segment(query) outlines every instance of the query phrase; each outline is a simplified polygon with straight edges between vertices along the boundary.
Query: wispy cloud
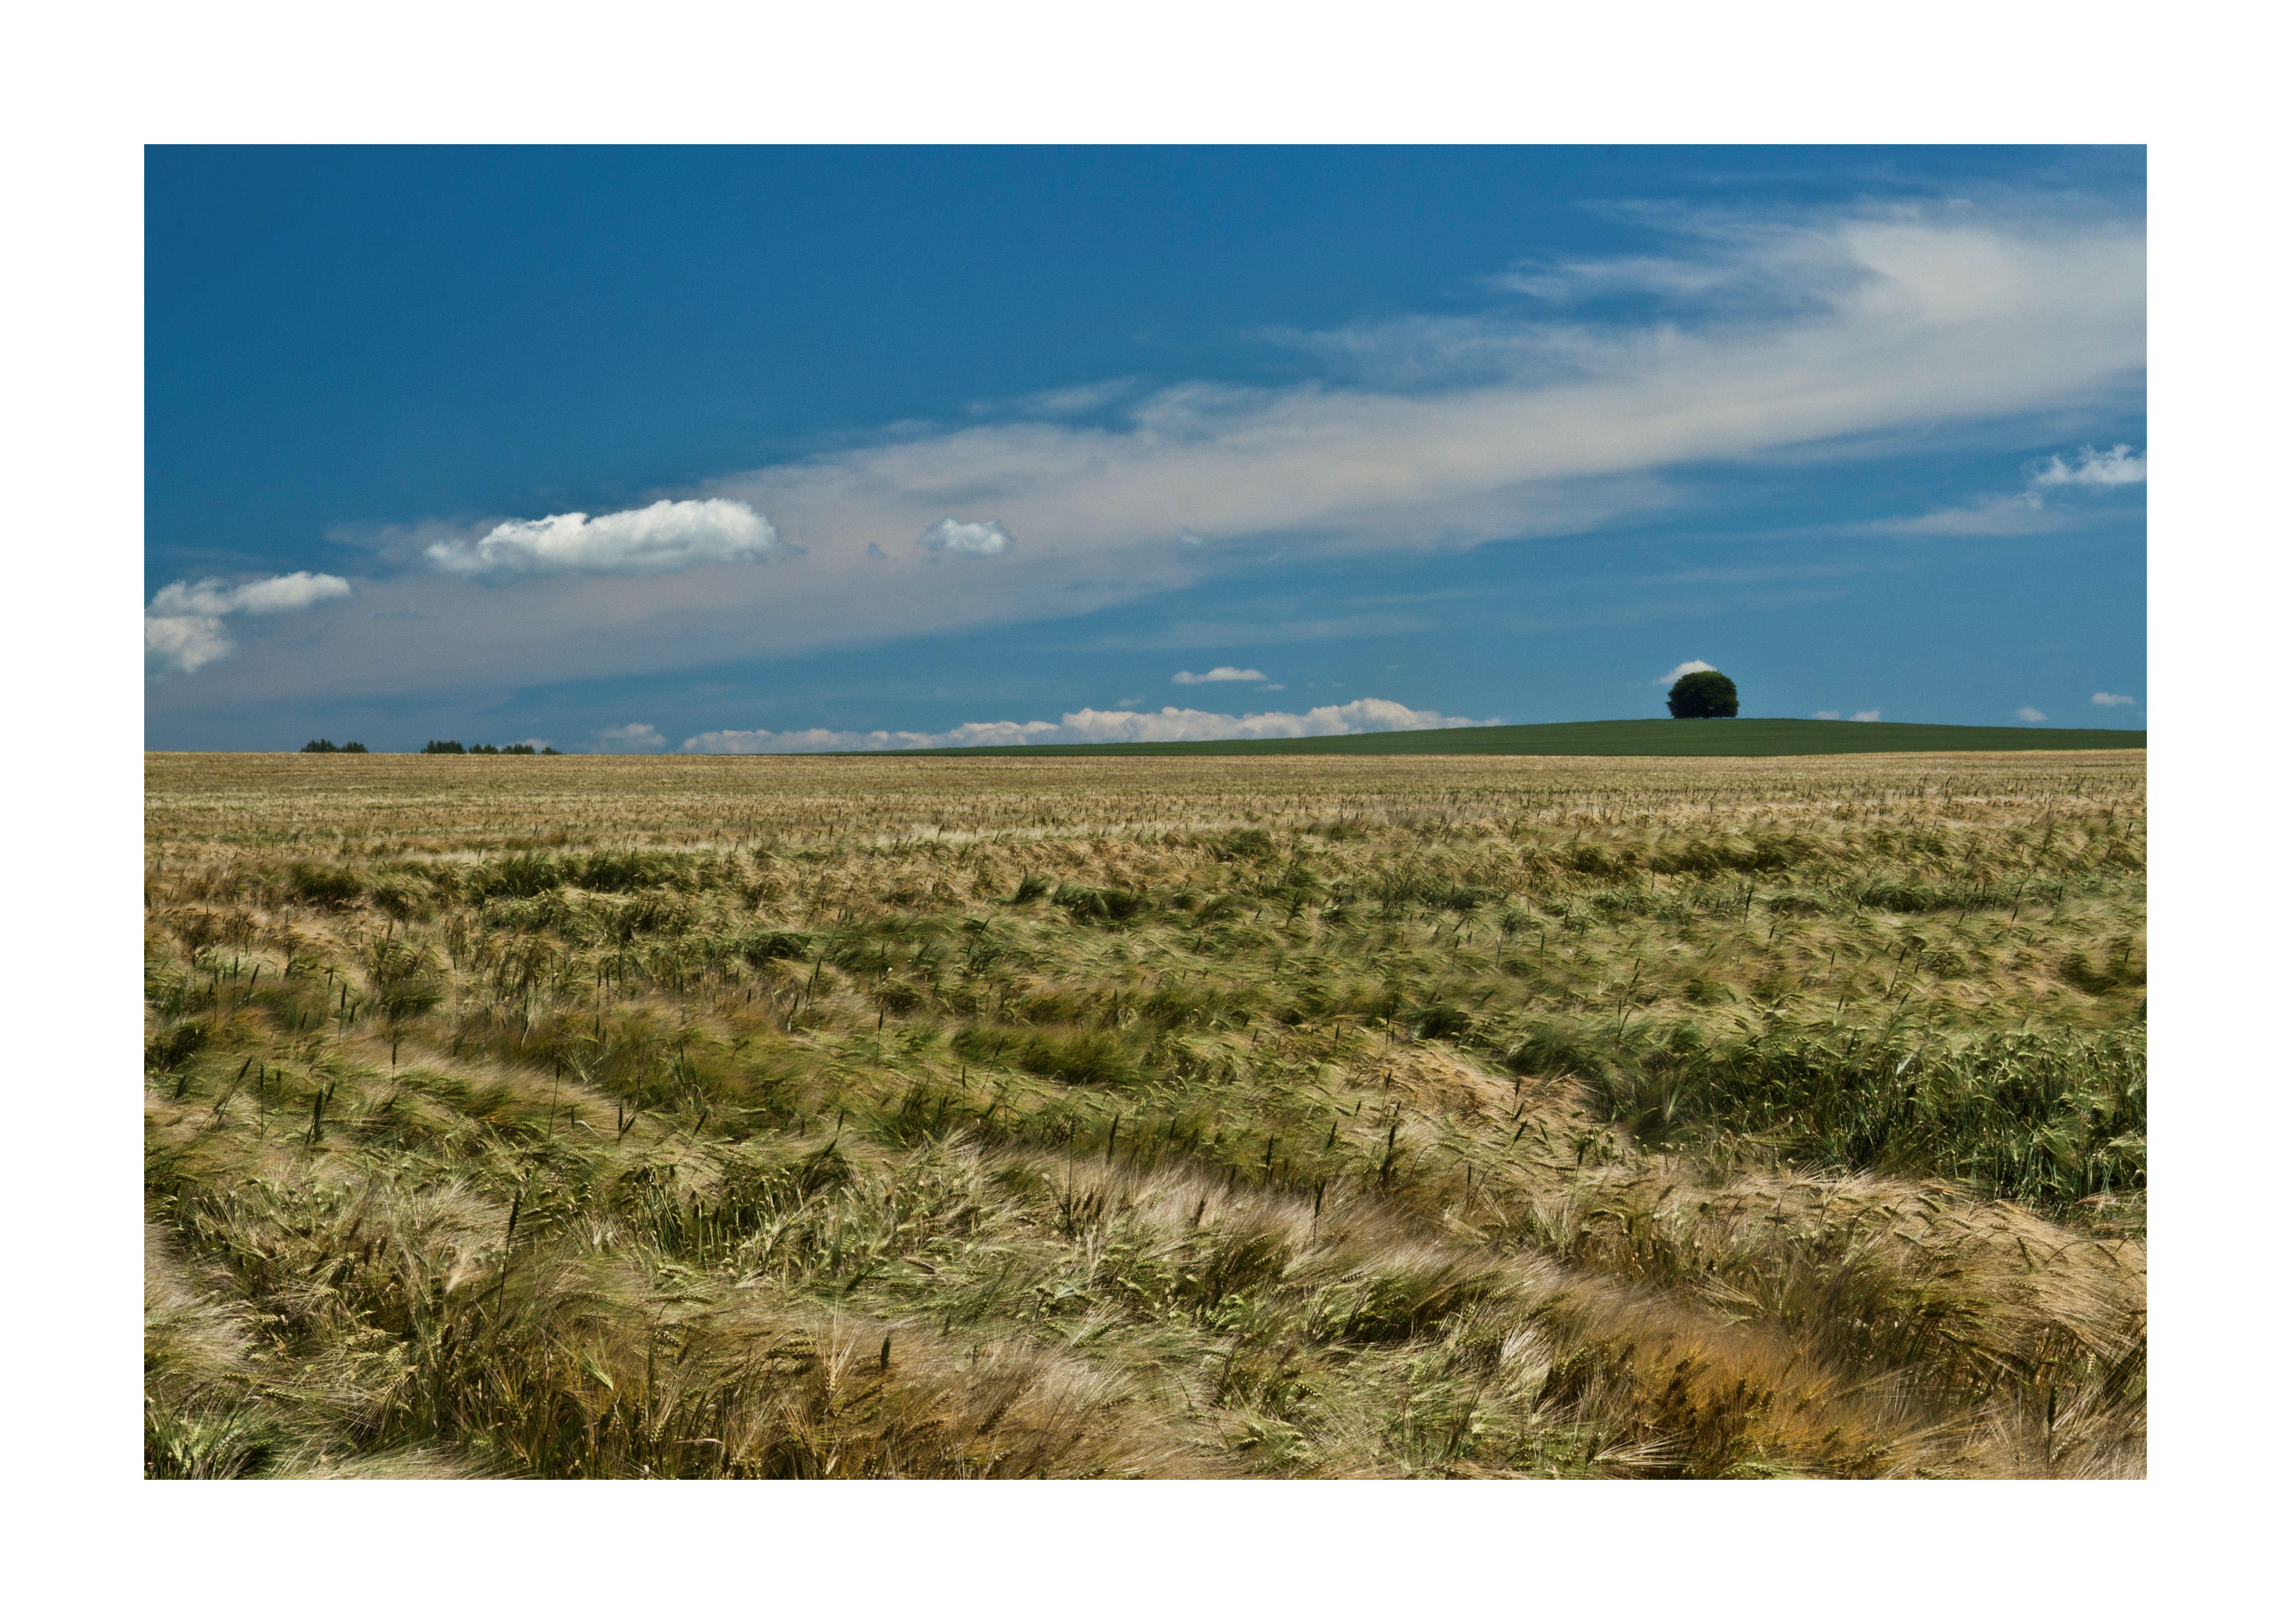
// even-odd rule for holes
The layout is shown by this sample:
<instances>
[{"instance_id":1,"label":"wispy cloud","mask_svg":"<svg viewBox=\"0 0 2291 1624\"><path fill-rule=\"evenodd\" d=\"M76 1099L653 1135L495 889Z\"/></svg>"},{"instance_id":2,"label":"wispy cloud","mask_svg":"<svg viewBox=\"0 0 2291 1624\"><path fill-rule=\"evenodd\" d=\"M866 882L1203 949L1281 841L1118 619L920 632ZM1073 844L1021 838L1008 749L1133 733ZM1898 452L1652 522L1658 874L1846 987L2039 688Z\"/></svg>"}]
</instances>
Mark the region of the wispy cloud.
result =
<instances>
[{"instance_id":1,"label":"wispy cloud","mask_svg":"<svg viewBox=\"0 0 2291 1624\"><path fill-rule=\"evenodd\" d=\"M1965 505L1943 509L1911 518L1877 521L1851 527L1862 532L1905 535L1955 535L2004 536L2038 534L2062 529L2068 521L2065 516L2046 511L2039 494L2025 492L2013 494L1985 496Z\"/></svg>"},{"instance_id":2,"label":"wispy cloud","mask_svg":"<svg viewBox=\"0 0 2291 1624\"><path fill-rule=\"evenodd\" d=\"M1599 260L1581 260L1546 263L1526 262L1491 280L1497 286L1547 302L1565 305L1616 293L1649 293L1673 298L1698 298L1740 283L1753 262L1738 259L1718 261L1697 261L1663 256L1644 255Z\"/></svg>"},{"instance_id":3,"label":"wispy cloud","mask_svg":"<svg viewBox=\"0 0 2291 1624\"><path fill-rule=\"evenodd\" d=\"M1118 378L1060 389L1038 391L1017 398L1009 405L1017 415L1027 418L1057 418L1088 414L1101 411L1137 392L1140 382L1134 378ZM993 403L982 403L977 410L985 413L997 410Z\"/></svg>"},{"instance_id":4,"label":"wispy cloud","mask_svg":"<svg viewBox=\"0 0 2291 1624\"><path fill-rule=\"evenodd\" d=\"M2017 719L2026 723L2039 723L2047 720L2046 713L2031 705L2022 705L2014 712Z\"/></svg>"},{"instance_id":5,"label":"wispy cloud","mask_svg":"<svg viewBox=\"0 0 2291 1624\"><path fill-rule=\"evenodd\" d=\"M1057 723L1043 720L967 723L945 732L800 730L719 730L686 739L681 749L695 753L790 753L1032 744L1132 743L1299 737L1495 725L1372 697L1338 705L1320 706L1301 713L1273 712L1238 716L1166 706L1156 712L1083 710L1067 713Z\"/></svg>"},{"instance_id":6,"label":"wispy cloud","mask_svg":"<svg viewBox=\"0 0 2291 1624\"><path fill-rule=\"evenodd\" d=\"M448 540L429 545L424 555L434 569L468 577L572 574L642 576L666 574L701 565L757 561L787 551L772 522L744 501L716 499L655 502L648 507L595 516L575 512L502 522L475 540Z\"/></svg>"},{"instance_id":7,"label":"wispy cloud","mask_svg":"<svg viewBox=\"0 0 2291 1624\"><path fill-rule=\"evenodd\" d=\"M2091 703L2095 705L2110 707L2136 705L2138 702L2134 696L2101 691L2093 694Z\"/></svg>"},{"instance_id":8,"label":"wispy cloud","mask_svg":"<svg viewBox=\"0 0 2291 1624\"><path fill-rule=\"evenodd\" d=\"M1813 720L1849 720L1855 722L1876 722L1882 720L1879 710L1872 710L1854 712L1850 718L1844 717L1840 712L1836 710L1825 710L1815 712Z\"/></svg>"},{"instance_id":9,"label":"wispy cloud","mask_svg":"<svg viewBox=\"0 0 2291 1624\"><path fill-rule=\"evenodd\" d=\"M1204 672L1197 673L1188 671L1179 671L1171 676L1170 682L1182 685L1243 681L1264 683L1269 680L1265 672L1253 669L1242 669L1228 665L1220 665Z\"/></svg>"},{"instance_id":10,"label":"wispy cloud","mask_svg":"<svg viewBox=\"0 0 2291 1624\"><path fill-rule=\"evenodd\" d=\"M1102 420L1062 416L886 430L879 440L714 480L698 500L638 511L737 509L755 522L736 534L684 521L675 538L639 543L621 524L565 514L430 544L431 575L360 587L371 612L336 630L323 663L266 648L201 679L201 703L225 703L290 687L307 694L409 692L478 680L535 683L660 671L1081 615L1187 587L1278 548L1288 562L1467 549L1499 539L1580 534L1676 507L1691 489L1673 470L1700 464L1863 455L1868 438L2045 411L2108 407L2130 397L2144 369L2144 246L2137 223L1959 210L1804 219L1786 229L1694 235L1680 255L1764 294L1637 326L1491 313L1447 325L1430 353L1419 322L1346 330L1355 378L1267 389L1193 382L1129 398ZM771 571L684 568L760 555L766 525L804 543ZM514 615L494 601L441 575L499 577L521 597ZM1302 618L1284 637L1369 633ZM1618 264L1610 281L1657 279L1644 265ZM961 558L995 559L992 569L930 567ZM1377 358L1417 356L1395 373Z\"/></svg>"},{"instance_id":11,"label":"wispy cloud","mask_svg":"<svg viewBox=\"0 0 2291 1624\"><path fill-rule=\"evenodd\" d=\"M1178 620L1141 632L1113 634L1094 639L1086 646L1093 649L1158 650L1226 647L1236 644L1262 645L1398 635L1427 628L1435 623L1423 615L1381 611L1302 620L1282 619Z\"/></svg>"},{"instance_id":12,"label":"wispy cloud","mask_svg":"<svg viewBox=\"0 0 2291 1624\"><path fill-rule=\"evenodd\" d=\"M156 594L144 614L147 676L187 674L229 655L237 647L224 627L224 617L239 613L274 615L305 609L316 604L349 596L352 586L342 577L304 571L227 585L218 579L171 583Z\"/></svg>"},{"instance_id":13,"label":"wispy cloud","mask_svg":"<svg viewBox=\"0 0 2291 1624\"><path fill-rule=\"evenodd\" d=\"M1905 535L2014 535L2058 530L2075 521L2073 517L2046 504L2047 493L2076 488L2108 489L2144 483L2147 465L2144 453L2134 454L2130 445L2119 444L2104 452L2085 446L2070 459L2056 454L2029 468L2022 491L1985 496L1967 505L1940 510L1915 518L1853 527L1859 530Z\"/></svg>"}]
</instances>

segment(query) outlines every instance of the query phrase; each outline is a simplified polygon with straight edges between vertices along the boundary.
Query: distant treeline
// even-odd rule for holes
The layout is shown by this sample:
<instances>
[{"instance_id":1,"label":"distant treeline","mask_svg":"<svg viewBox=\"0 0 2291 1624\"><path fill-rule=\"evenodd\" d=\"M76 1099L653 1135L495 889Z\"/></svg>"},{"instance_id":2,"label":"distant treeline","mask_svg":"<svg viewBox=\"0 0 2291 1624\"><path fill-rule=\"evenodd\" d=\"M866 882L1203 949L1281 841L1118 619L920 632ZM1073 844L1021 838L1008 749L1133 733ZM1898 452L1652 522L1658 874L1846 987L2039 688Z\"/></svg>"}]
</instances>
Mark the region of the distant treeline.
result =
<instances>
[{"instance_id":1,"label":"distant treeline","mask_svg":"<svg viewBox=\"0 0 2291 1624\"><path fill-rule=\"evenodd\" d=\"M530 744L515 744L499 746L485 744L466 746L455 740L430 740L418 753L431 754L508 755L516 756L557 756L562 753L551 747L544 746L537 749ZM370 753L366 745L354 741L339 745L325 738L311 740L301 748L303 753Z\"/></svg>"},{"instance_id":2,"label":"distant treeline","mask_svg":"<svg viewBox=\"0 0 2291 1624\"><path fill-rule=\"evenodd\" d=\"M539 755L555 756L562 753L551 747L544 746L537 750L529 744L516 744L501 746L482 744L466 747L457 740L430 740L419 753L434 754Z\"/></svg>"}]
</instances>

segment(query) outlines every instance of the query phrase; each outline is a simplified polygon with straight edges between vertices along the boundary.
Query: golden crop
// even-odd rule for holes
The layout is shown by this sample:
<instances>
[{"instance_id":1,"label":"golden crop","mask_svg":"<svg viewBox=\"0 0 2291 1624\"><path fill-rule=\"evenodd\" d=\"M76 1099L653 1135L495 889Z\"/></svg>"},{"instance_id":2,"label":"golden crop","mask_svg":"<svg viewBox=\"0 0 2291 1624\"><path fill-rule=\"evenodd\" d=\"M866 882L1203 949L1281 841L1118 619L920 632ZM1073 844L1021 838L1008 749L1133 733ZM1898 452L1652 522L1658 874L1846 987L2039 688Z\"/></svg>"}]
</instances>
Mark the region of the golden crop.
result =
<instances>
[{"instance_id":1,"label":"golden crop","mask_svg":"<svg viewBox=\"0 0 2291 1624\"><path fill-rule=\"evenodd\" d=\"M2144 755L2119 752L1756 760L1493 758L763 759L150 756L147 787L147 1468L156 1475L2136 1475L2144 1470Z\"/></svg>"}]
</instances>

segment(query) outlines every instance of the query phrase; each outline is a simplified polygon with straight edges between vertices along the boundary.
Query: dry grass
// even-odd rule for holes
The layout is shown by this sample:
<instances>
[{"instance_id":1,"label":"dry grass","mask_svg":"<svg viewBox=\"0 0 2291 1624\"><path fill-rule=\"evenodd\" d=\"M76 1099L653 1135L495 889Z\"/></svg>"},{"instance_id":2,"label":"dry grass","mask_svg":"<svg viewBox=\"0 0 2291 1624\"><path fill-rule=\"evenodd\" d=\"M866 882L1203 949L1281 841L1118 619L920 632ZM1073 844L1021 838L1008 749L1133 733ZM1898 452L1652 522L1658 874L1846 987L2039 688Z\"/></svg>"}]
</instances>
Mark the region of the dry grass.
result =
<instances>
[{"instance_id":1,"label":"dry grass","mask_svg":"<svg viewBox=\"0 0 2291 1624\"><path fill-rule=\"evenodd\" d=\"M2144 1470L2144 759L2111 753L1755 760L1285 758L983 760L150 757L147 808L147 1465L167 1475L2125 1475Z\"/></svg>"}]
</instances>

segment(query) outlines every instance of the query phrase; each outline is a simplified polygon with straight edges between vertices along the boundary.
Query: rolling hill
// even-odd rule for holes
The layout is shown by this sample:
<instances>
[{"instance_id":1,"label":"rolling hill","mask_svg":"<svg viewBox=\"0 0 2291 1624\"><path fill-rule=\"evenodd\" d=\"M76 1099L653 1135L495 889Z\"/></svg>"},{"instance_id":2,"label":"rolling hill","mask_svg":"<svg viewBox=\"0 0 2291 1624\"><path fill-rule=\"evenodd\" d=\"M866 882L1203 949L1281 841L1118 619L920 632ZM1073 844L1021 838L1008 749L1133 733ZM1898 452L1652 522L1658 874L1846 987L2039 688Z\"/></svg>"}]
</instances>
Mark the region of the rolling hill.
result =
<instances>
[{"instance_id":1,"label":"rolling hill","mask_svg":"<svg viewBox=\"0 0 2291 1624\"><path fill-rule=\"evenodd\" d=\"M1293 738L977 747L891 752L917 755L1065 756L1355 754L1638 756L1779 756L1941 752L2007 752L2145 748L2145 729L2064 728L1760 719L1690 720L1659 719L1471 728Z\"/></svg>"}]
</instances>

